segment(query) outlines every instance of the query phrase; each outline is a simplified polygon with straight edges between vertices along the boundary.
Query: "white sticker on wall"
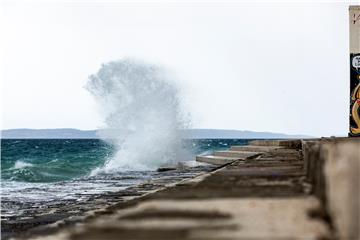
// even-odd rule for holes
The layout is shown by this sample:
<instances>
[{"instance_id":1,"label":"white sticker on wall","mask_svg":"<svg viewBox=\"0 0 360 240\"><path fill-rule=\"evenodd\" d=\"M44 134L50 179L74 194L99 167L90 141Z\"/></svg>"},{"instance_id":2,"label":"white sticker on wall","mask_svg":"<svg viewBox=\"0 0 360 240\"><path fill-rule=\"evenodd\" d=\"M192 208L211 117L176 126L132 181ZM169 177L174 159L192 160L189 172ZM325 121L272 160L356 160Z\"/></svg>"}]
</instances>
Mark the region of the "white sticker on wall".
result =
<instances>
[{"instance_id":1,"label":"white sticker on wall","mask_svg":"<svg viewBox=\"0 0 360 240\"><path fill-rule=\"evenodd\" d=\"M352 60L352 66L355 68L360 68L360 55L356 55L358 56L354 56Z\"/></svg>"}]
</instances>

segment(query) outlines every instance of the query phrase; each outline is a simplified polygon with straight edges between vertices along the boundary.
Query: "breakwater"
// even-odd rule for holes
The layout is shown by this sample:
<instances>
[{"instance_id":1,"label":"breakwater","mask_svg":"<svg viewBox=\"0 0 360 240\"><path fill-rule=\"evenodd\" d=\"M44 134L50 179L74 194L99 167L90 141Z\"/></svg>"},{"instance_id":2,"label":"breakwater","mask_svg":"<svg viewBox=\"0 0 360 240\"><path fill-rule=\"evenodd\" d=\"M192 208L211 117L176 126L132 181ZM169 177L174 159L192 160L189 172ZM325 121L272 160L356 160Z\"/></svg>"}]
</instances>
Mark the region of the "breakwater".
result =
<instances>
[{"instance_id":1,"label":"breakwater","mask_svg":"<svg viewBox=\"0 0 360 240\"><path fill-rule=\"evenodd\" d=\"M206 173L149 191L141 196L133 197L100 210L91 212L79 222L72 224L61 221L46 227L31 230L18 238L37 239L359 239L359 179L360 157L360 140L347 138L322 138L324 139L252 141L249 146L233 147L226 151L221 151L210 156L201 156L197 159L203 162L216 159L217 168L210 172Z\"/></svg>"}]
</instances>

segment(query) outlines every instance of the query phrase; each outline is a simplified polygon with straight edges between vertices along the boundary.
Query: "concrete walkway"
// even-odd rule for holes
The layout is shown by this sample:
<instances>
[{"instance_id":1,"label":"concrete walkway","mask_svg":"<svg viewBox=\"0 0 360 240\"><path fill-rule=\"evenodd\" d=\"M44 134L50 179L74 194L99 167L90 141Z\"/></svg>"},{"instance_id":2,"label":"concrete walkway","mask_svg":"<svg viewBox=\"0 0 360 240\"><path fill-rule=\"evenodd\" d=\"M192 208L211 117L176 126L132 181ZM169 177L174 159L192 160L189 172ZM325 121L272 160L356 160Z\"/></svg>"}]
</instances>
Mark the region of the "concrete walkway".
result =
<instances>
[{"instance_id":1,"label":"concrete walkway","mask_svg":"<svg viewBox=\"0 0 360 240\"><path fill-rule=\"evenodd\" d=\"M216 159L215 165L226 164L217 170L177 184L124 203L114 205L90 217L83 223L67 227L56 227L56 231L43 231L38 235L30 235L32 239L71 239L75 240L104 239L164 239L300 239L359 239L359 221L358 192L346 190L357 188L360 158L360 141L331 140L293 141L254 141L248 146L234 146L228 151L221 151L207 158L198 157L197 161L210 162L209 158ZM337 192L342 193L342 199L337 196ZM355 200L356 204L347 204Z\"/></svg>"}]
</instances>

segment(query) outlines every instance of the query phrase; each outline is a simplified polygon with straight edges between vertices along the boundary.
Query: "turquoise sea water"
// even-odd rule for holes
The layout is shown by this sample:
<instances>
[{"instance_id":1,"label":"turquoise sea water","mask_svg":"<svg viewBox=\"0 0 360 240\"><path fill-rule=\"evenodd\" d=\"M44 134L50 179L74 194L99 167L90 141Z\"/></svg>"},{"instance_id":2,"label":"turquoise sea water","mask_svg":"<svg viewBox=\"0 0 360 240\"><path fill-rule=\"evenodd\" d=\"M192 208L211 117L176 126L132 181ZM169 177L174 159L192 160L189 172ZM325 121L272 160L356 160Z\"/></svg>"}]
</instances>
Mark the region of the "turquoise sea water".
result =
<instances>
[{"instance_id":1,"label":"turquoise sea water","mask_svg":"<svg viewBox=\"0 0 360 240\"><path fill-rule=\"evenodd\" d=\"M1 142L1 180L3 181L43 183L65 181L81 178L88 176L92 170L105 164L106 160L112 157L115 148L110 144L104 141L97 139L3 139ZM232 145L242 145L248 142L248 140L240 139L203 139L201 140L184 140L183 145L193 153L191 158L195 158L195 155L229 147Z\"/></svg>"},{"instance_id":2,"label":"turquoise sea water","mask_svg":"<svg viewBox=\"0 0 360 240\"><path fill-rule=\"evenodd\" d=\"M6 139L1 141L1 176L2 180L30 182L52 182L69 180L85 176L94 168L103 164L107 158L111 156L113 148L112 146L103 141L95 139L75 140L77 139L34 139L14 140Z\"/></svg>"},{"instance_id":3,"label":"turquoise sea water","mask_svg":"<svg viewBox=\"0 0 360 240\"><path fill-rule=\"evenodd\" d=\"M162 173L155 170L149 171L117 171L109 173L90 174L95 169L101 167L115 154L115 147L104 141L97 139L22 139L2 139L1 144L1 212L2 220L16 219L34 215L37 209L50 208L56 205L68 204L70 202L91 202L94 196L98 196L102 194L122 191L131 186L156 178L171 176L173 171ZM237 139L205 139L201 140L184 140L183 144L191 153L188 160L193 163L197 154L206 154L216 150L225 149L233 145L245 145L249 140Z\"/></svg>"}]
</instances>

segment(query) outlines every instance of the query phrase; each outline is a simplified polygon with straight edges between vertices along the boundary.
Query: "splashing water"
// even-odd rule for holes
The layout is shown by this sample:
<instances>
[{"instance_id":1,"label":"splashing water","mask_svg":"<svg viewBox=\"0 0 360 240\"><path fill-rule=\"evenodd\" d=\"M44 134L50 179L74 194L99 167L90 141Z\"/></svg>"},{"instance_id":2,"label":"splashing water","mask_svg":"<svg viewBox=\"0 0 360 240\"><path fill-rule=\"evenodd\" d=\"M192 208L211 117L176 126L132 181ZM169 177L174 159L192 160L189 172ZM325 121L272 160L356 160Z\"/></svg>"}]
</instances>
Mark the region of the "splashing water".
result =
<instances>
[{"instance_id":1,"label":"splashing water","mask_svg":"<svg viewBox=\"0 0 360 240\"><path fill-rule=\"evenodd\" d=\"M28 167L32 167L33 165L34 164L24 162L19 160L17 161L16 161L13 168L16 169L20 169Z\"/></svg>"},{"instance_id":2,"label":"splashing water","mask_svg":"<svg viewBox=\"0 0 360 240\"><path fill-rule=\"evenodd\" d=\"M181 146L181 139L179 129L184 128L184 124L179 103L178 90L174 83L171 80L168 73L159 67L131 59L124 59L103 64L98 73L90 76L88 81L87 88L95 97L105 115L106 130L99 133L101 137L110 141L115 145L116 152L112 158L108 160L101 169L94 169L93 174L100 171L109 172L127 170L151 170L163 164L176 162L184 151Z\"/></svg>"}]
</instances>

